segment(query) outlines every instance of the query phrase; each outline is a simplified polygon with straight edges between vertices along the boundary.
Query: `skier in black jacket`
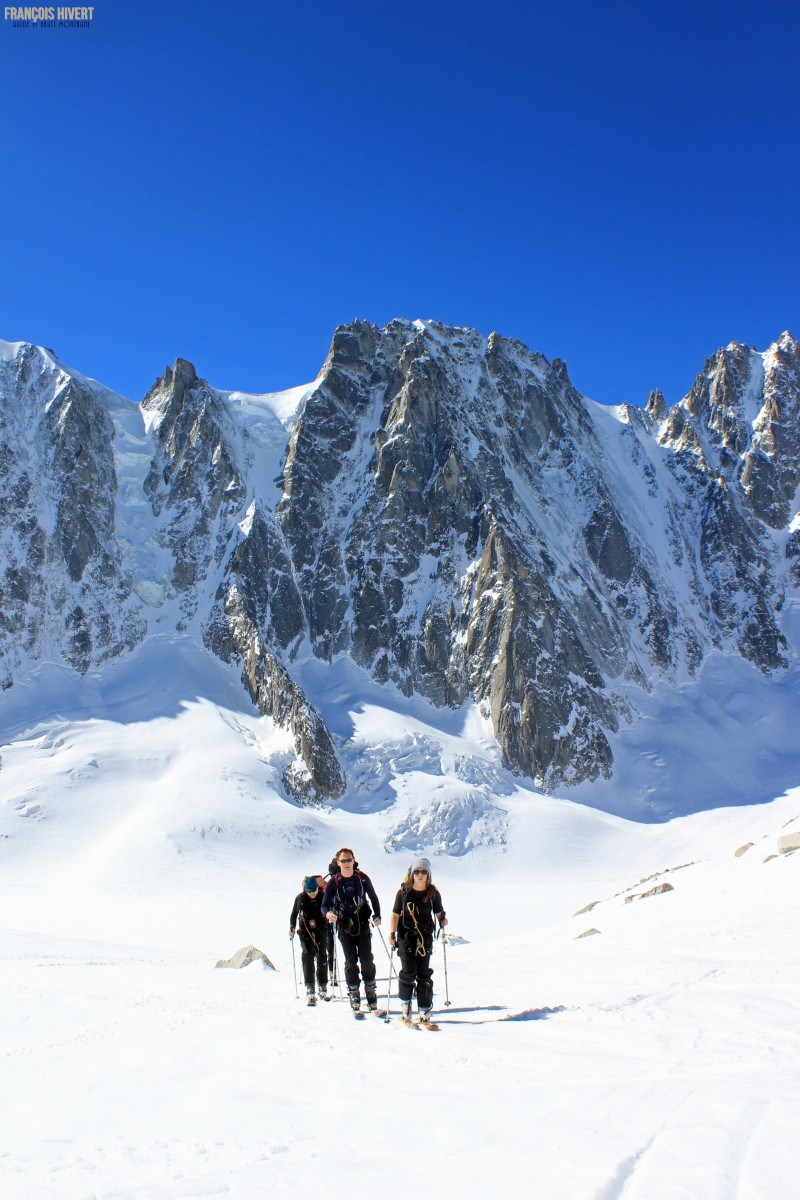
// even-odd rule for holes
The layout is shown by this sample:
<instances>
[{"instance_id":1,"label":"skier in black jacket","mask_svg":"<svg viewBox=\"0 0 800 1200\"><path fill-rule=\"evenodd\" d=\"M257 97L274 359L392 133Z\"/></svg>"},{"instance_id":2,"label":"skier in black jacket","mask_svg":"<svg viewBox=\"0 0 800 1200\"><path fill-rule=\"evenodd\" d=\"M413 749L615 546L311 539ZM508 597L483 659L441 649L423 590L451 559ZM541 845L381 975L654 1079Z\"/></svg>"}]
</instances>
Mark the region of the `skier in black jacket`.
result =
<instances>
[{"instance_id":1,"label":"skier in black jacket","mask_svg":"<svg viewBox=\"0 0 800 1200\"><path fill-rule=\"evenodd\" d=\"M418 1011L422 1021L430 1021L433 996L432 970L430 964L436 920L441 928L448 924L439 891L432 883L430 860L421 856L415 860L407 878L396 895L391 918L390 944L398 949L401 961L398 983L402 1019L410 1022L412 998L416 989Z\"/></svg>"},{"instance_id":2,"label":"skier in black jacket","mask_svg":"<svg viewBox=\"0 0 800 1200\"><path fill-rule=\"evenodd\" d=\"M322 911L322 894L317 877L308 875L304 881L303 891L296 896L290 918L290 937L294 938L296 926L299 931L302 953L302 967L309 1003L316 1002L315 973L320 995L326 993L328 981L328 953L330 932Z\"/></svg>"},{"instance_id":3,"label":"skier in black jacket","mask_svg":"<svg viewBox=\"0 0 800 1200\"><path fill-rule=\"evenodd\" d=\"M337 870L328 881L322 903L322 911L328 921L336 926L345 962L345 975L351 1007L354 1012L360 1012L360 985L359 962L363 978L367 1005L371 1011L377 1011L376 969L371 947L370 917L375 926L380 926L380 903L368 875L356 869L353 851L343 847L336 856Z\"/></svg>"}]
</instances>

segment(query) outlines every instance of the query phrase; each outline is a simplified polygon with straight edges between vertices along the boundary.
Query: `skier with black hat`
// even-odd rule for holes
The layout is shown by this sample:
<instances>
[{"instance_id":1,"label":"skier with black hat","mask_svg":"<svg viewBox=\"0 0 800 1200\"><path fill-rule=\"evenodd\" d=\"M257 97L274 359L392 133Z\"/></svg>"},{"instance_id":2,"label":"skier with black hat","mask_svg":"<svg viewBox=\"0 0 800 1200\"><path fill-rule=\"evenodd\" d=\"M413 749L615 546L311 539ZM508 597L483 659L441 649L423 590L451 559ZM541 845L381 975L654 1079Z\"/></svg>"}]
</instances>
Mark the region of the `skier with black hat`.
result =
<instances>
[{"instance_id":1,"label":"skier with black hat","mask_svg":"<svg viewBox=\"0 0 800 1200\"><path fill-rule=\"evenodd\" d=\"M433 998L433 973L430 962L437 919L441 930L448 922L443 908L441 895L432 882L430 860L419 856L413 863L395 898L390 925L390 945L397 948L402 965L398 975L398 988L401 1005L401 1017L407 1023L411 1022L411 1006L415 990L420 1023L430 1023Z\"/></svg>"},{"instance_id":2,"label":"skier with black hat","mask_svg":"<svg viewBox=\"0 0 800 1200\"><path fill-rule=\"evenodd\" d=\"M315 976L320 996L326 997L328 981L328 954L330 933L322 911L322 893L319 876L307 876L304 880L303 890L296 896L290 918L290 938L294 938L296 927L299 932L302 951L302 965L309 1005L316 1004Z\"/></svg>"}]
</instances>

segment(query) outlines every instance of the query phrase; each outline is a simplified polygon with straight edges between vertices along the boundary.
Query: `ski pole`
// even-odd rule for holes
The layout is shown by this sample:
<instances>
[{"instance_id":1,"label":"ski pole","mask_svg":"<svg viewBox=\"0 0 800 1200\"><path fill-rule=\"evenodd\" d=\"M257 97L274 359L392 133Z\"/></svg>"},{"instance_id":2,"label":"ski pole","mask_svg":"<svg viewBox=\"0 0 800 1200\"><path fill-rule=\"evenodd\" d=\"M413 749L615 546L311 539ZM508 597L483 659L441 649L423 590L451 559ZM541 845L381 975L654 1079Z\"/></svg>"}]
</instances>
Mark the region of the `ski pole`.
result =
<instances>
[{"instance_id":1,"label":"ski pole","mask_svg":"<svg viewBox=\"0 0 800 1200\"><path fill-rule=\"evenodd\" d=\"M290 939L292 950L293 968L295 989L296 999L299 999L299 995L297 982L296 964L294 942L294 937L290 935Z\"/></svg>"},{"instance_id":2,"label":"ski pole","mask_svg":"<svg viewBox=\"0 0 800 1200\"><path fill-rule=\"evenodd\" d=\"M389 961L389 972L386 1005L386 1015L384 1019L387 1024L390 1020L390 1003L391 987L393 971L393 956L395 948L393 945L390 953L380 927L377 927Z\"/></svg>"},{"instance_id":3,"label":"ski pole","mask_svg":"<svg viewBox=\"0 0 800 1200\"><path fill-rule=\"evenodd\" d=\"M391 987L393 971L393 956L395 948L393 945L391 951L389 958L389 976L387 992L386 1007L386 1014L384 1019L385 1023L390 1023L390 1003Z\"/></svg>"},{"instance_id":4,"label":"ski pole","mask_svg":"<svg viewBox=\"0 0 800 1200\"><path fill-rule=\"evenodd\" d=\"M338 987L339 999L343 998L341 978L338 950L336 929L334 925L333 930L334 958L336 987Z\"/></svg>"},{"instance_id":5,"label":"ski pole","mask_svg":"<svg viewBox=\"0 0 800 1200\"><path fill-rule=\"evenodd\" d=\"M381 930L379 926L375 926L378 930L381 940L390 962L391 967L391 958L386 942L384 938Z\"/></svg>"},{"instance_id":6,"label":"ski pole","mask_svg":"<svg viewBox=\"0 0 800 1200\"><path fill-rule=\"evenodd\" d=\"M379 926L376 926L378 931L389 961L389 978L387 996L387 1015L385 1019L388 1021L388 1010L393 966L392 961L392 956L394 949L392 947L392 955L389 952L386 941Z\"/></svg>"},{"instance_id":7,"label":"ski pole","mask_svg":"<svg viewBox=\"0 0 800 1200\"><path fill-rule=\"evenodd\" d=\"M343 997L337 941L338 941L338 920L329 923L334 950L334 977L335 981L334 985L338 990L340 1001ZM335 899L332 910L338 919L338 903Z\"/></svg>"},{"instance_id":8,"label":"ski pole","mask_svg":"<svg viewBox=\"0 0 800 1200\"><path fill-rule=\"evenodd\" d=\"M446 937L443 926L440 926L439 932L442 940L445 983L445 994L446 992L445 1006L448 1007L452 1005L449 999L449 993L446 950Z\"/></svg>"},{"instance_id":9,"label":"ski pole","mask_svg":"<svg viewBox=\"0 0 800 1200\"><path fill-rule=\"evenodd\" d=\"M335 951L334 931L329 925L327 934L328 940L326 950L328 965L331 978L331 992L337 987L338 981L338 972Z\"/></svg>"}]
</instances>

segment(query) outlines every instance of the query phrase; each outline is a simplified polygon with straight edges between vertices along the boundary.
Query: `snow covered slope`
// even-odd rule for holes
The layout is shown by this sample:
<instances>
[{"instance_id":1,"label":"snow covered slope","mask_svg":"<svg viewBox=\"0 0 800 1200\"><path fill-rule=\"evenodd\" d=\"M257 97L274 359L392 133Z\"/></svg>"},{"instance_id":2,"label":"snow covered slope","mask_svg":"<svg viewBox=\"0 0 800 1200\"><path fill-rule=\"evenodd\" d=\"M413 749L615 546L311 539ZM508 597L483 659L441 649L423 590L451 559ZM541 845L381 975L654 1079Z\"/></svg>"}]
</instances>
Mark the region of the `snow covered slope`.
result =
<instances>
[{"instance_id":1,"label":"snow covered slope","mask_svg":"<svg viewBox=\"0 0 800 1200\"><path fill-rule=\"evenodd\" d=\"M491 727L475 708L452 710L387 691L351 664L303 684L321 696L352 784L343 804L303 806L287 796L280 780L295 740L249 703L237 675L190 637L152 636L137 650L77 679L66 665L45 665L0 697L0 1053L2 1060L0 1171L7 1200L171 1200L175 1197L296 1198L325 1191L342 1179L362 1195L404 1190L408 1150L427 1191L449 1199L517 1193L549 1200L791 1200L795 1193L794 1134L800 1115L797 905L800 853L778 854L778 837L800 829L800 788L758 806L723 807L658 823L640 823L535 792L503 768ZM428 850L450 919L446 985L441 946L433 955L440 1034L409 1031L395 1020L355 1023L340 1000L310 1010L295 997L288 914L304 873L322 870L341 844L350 845L375 882L385 914L412 852ZM277 969L215 970L215 963L251 943L265 951ZM719 762L692 766L709 804ZM373 939L384 995L389 966L377 933ZM696 752L702 737L686 724L673 733Z\"/></svg>"}]
</instances>

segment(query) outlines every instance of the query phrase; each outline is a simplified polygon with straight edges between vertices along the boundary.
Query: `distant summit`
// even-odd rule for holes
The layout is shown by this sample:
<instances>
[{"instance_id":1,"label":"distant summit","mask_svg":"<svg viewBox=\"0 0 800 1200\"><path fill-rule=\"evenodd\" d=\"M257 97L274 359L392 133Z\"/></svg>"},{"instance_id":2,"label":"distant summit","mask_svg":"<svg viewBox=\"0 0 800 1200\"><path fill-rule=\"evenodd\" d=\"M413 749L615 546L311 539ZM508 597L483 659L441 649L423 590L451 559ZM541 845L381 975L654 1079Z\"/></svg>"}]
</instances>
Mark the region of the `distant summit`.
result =
<instances>
[{"instance_id":1,"label":"distant summit","mask_svg":"<svg viewBox=\"0 0 800 1200\"><path fill-rule=\"evenodd\" d=\"M782 616L799 588L800 352L787 332L761 354L735 342L709 358L688 395L672 409L653 391L645 407L604 408L579 395L564 366L495 333L398 320L381 329L362 321L338 328L317 381L286 393L257 396L214 390L184 359L167 368L138 407L62 365L52 353L23 343L0 343L0 680L6 689L46 657L61 657L82 674L126 653L155 631L201 639L210 652L237 666L256 705L293 732L298 758L285 783L297 797L339 798L348 788L333 735L297 679L302 663L348 656L380 683L452 708L474 699L490 719L507 764L547 789L614 773L609 735L636 715L636 697L660 681L678 690L714 649L749 660L764 674L782 673L798 654Z\"/></svg>"}]
</instances>

